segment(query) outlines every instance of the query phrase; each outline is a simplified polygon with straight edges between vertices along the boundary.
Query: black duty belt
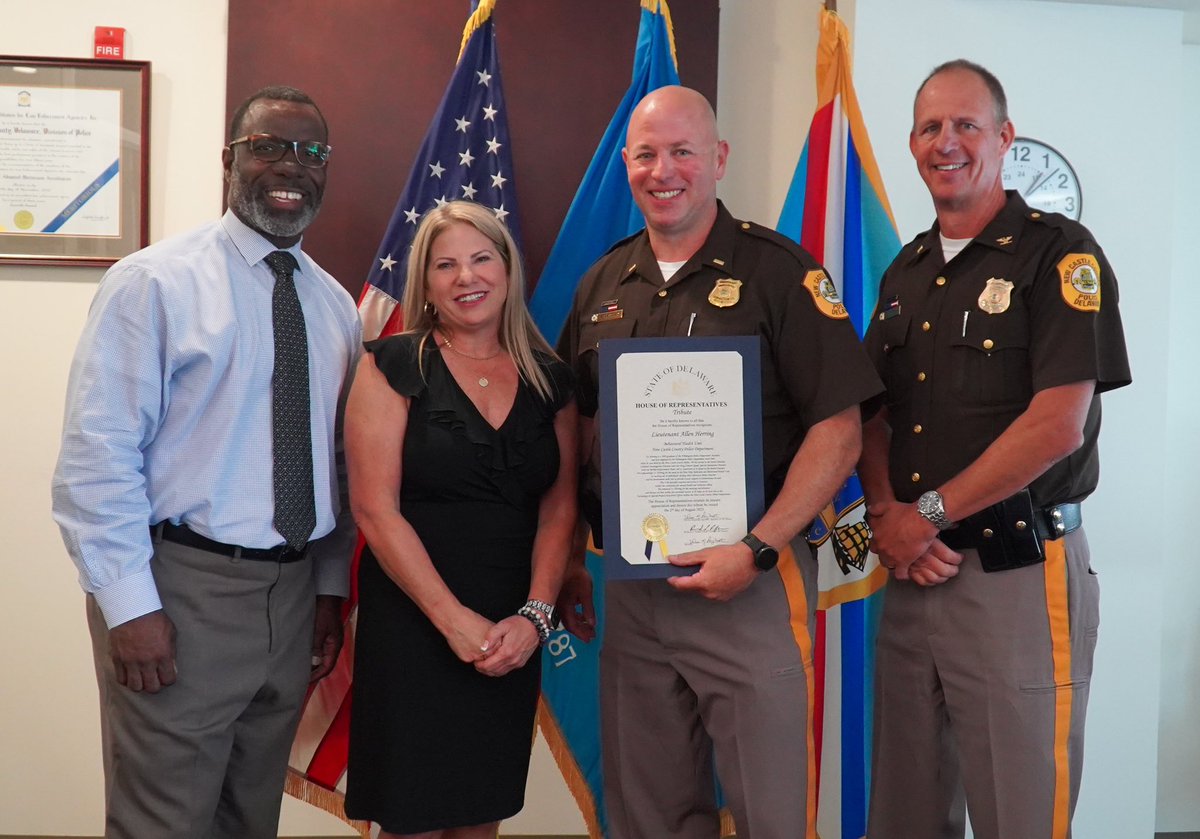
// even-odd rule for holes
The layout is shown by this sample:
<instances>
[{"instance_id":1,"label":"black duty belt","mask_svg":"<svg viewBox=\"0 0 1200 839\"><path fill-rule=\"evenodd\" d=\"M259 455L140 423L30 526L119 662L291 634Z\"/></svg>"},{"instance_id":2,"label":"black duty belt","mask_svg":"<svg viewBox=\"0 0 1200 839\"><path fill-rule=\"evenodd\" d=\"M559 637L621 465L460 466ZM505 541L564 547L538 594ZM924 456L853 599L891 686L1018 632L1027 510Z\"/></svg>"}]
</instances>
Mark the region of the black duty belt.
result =
<instances>
[{"instance_id":1,"label":"black duty belt","mask_svg":"<svg viewBox=\"0 0 1200 839\"><path fill-rule=\"evenodd\" d=\"M957 526L940 532L937 537L952 550L976 549L985 571L1002 571L1040 562L1044 557L1043 542L1059 539L1082 525L1081 507L1080 503L1069 503L1037 508L1032 507L1028 489L1020 492L958 522Z\"/></svg>"},{"instance_id":2,"label":"black duty belt","mask_svg":"<svg viewBox=\"0 0 1200 839\"><path fill-rule=\"evenodd\" d=\"M1002 530L1023 530L1031 524L1019 518L1005 519L1002 511L996 511L997 504L958 523L957 527L943 531L937 536L944 544L956 550L977 547L980 543L993 538ZM1078 502L1047 507L1033 511L1032 524L1038 536L1044 541L1057 539L1079 528L1082 523L1081 506Z\"/></svg>"},{"instance_id":3,"label":"black duty belt","mask_svg":"<svg viewBox=\"0 0 1200 839\"><path fill-rule=\"evenodd\" d=\"M158 524L150 526L151 537L226 556L248 560L287 563L303 560L307 556L309 544L297 550L285 544L265 549L244 547L215 541L193 531L184 525L176 525L168 521L164 521Z\"/></svg>"}]
</instances>

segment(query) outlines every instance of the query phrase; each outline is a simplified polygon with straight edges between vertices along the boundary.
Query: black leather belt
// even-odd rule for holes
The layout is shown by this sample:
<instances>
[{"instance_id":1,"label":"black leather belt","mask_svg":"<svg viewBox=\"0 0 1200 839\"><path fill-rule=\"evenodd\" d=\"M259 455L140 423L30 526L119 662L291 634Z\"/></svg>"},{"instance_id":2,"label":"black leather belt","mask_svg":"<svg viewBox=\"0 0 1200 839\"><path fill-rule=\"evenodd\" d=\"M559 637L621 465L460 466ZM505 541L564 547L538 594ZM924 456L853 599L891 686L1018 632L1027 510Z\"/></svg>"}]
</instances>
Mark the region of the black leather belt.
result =
<instances>
[{"instance_id":1,"label":"black leather belt","mask_svg":"<svg viewBox=\"0 0 1200 839\"><path fill-rule=\"evenodd\" d=\"M287 563L303 560L307 556L309 544L297 550L285 544L266 549L250 548L215 541L193 531L183 525L175 525L167 520L156 525L150 525L151 537L230 557L258 561L271 561Z\"/></svg>"},{"instance_id":2,"label":"black leather belt","mask_svg":"<svg viewBox=\"0 0 1200 839\"><path fill-rule=\"evenodd\" d=\"M1079 528L1082 524L1081 505L1077 503L1060 504L1032 510L1032 522L1026 521L1005 509L1006 502L1001 502L960 521L956 527L940 532L937 537L951 549L977 548L983 543L996 537L1001 530L1022 531L1032 526L1042 541L1055 540Z\"/></svg>"}]
</instances>

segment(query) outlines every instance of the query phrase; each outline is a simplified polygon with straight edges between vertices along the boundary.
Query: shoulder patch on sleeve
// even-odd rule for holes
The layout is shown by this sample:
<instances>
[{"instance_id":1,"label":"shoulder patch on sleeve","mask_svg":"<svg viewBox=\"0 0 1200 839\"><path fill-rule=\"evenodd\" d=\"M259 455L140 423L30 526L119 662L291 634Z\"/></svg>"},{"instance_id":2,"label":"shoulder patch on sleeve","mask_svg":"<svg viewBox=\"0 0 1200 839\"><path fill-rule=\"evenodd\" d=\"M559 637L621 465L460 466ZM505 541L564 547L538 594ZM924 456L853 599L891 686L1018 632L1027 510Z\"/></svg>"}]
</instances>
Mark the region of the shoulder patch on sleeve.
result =
<instances>
[{"instance_id":1,"label":"shoulder patch on sleeve","mask_svg":"<svg viewBox=\"0 0 1200 839\"><path fill-rule=\"evenodd\" d=\"M848 313L832 280L823 270L809 270L804 279L804 286L812 296L819 311L825 316L835 319L848 319Z\"/></svg>"},{"instance_id":2,"label":"shoulder patch on sleeve","mask_svg":"<svg viewBox=\"0 0 1200 839\"><path fill-rule=\"evenodd\" d=\"M1060 278L1060 287L1063 299L1071 308L1085 312L1099 312L1101 307L1100 265L1094 255L1083 253L1069 253L1059 261L1057 268Z\"/></svg>"}]
</instances>

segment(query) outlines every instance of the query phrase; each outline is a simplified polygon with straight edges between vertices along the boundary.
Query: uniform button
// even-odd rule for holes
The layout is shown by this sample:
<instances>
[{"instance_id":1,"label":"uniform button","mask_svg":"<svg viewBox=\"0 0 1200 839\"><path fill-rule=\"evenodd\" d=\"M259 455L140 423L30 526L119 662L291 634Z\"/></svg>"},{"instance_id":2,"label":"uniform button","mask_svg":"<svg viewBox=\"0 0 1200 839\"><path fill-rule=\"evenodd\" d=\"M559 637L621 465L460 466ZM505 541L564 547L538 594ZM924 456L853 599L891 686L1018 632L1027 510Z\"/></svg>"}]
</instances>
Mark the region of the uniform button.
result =
<instances>
[{"instance_id":1,"label":"uniform button","mask_svg":"<svg viewBox=\"0 0 1200 839\"><path fill-rule=\"evenodd\" d=\"M917 424L913 426L913 431L916 435L922 433L923 429L922 424Z\"/></svg>"},{"instance_id":2,"label":"uniform button","mask_svg":"<svg viewBox=\"0 0 1200 839\"><path fill-rule=\"evenodd\" d=\"M919 372L917 375L917 380L920 382L924 382L927 377L925 372Z\"/></svg>"},{"instance_id":3,"label":"uniform button","mask_svg":"<svg viewBox=\"0 0 1200 839\"><path fill-rule=\"evenodd\" d=\"M1015 522L1015 528L1022 531L1027 528L1027 524L1024 520L1019 520Z\"/></svg>"},{"instance_id":4,"label":"uniform button","mask_svg":"<svg viewBox=\"0 0 1200 839\"><path fill-rule=\"evenodd\" d=\"M743 222L741 226L743 228L742 229L746 230L750 229L751 225L747 222Z\"/></svg>"},{"instance_id":5,"label":"uniform button","mask_svg":"<svg viewBox=\"0 0 1200 839\"><path fill-rule=\"evenodd\" d=\"M658 297L663 298L667 296L668 293L665 289L658 292Z\"/></svg>"},{"instance_id":6,"label":"uniform button","mask_svg":"<svg viewBox=\"0 0 1200 839\"><path fill-rule=\"evenodd\" d=\"M944 286L948 280L943 276L938 276L935 281L937 286Z\"/></svg>"},{"instance_id":7,"label":"uniform button","mask_svg":"<svg viewBox=\"0 0 1200 839\"><path fill-rule=\"evenodd\" d=\"M913 472L911 476L911 482L915 483L919 482L921 478L920 473Z\"/></svg>"},{"instance_id":8,"label":"uniform button","mask_svg":"<svg viewBox=\"0 0 1200 839\"><path fill-rule=\"evenodd\" d=\"M1041 218L1041 214L1038 212L1034 212L1030 214L1030 218L1035 219Z\"/></svg>"},{"instance_id":9,"label":"uniform button","mask_svg":"<svg viewBox=\"0 0 1200 839\"><path fill-rule=\"evenodd\" d=\"M890 352L891 346L890 344L885 343L883 347L883 349L885 353Z\"/></svg>"},{"instance_id":10,"label":"uniform button","mask_svg":"<svg viewBox=\"0 0 1200 839\"><path fill-rule=\"evenodd\" d=\"M994 347L994 343L992 339L985 339L982 343L982 347L986 350L990 350Z\"/></svg>"},{"instance_id":11,"label":"uniform button","mask_svg":"<svg viewBox=\"0 0 1200 839\"><path fill-rule=\"evenodd\" d=\"M930 331L932 327L930 323L927 321L922 323L922 330L926 332Z\"/></svg>"},{"instance_id":12,"label":"uniform button","mask_svg":"<svg viewBox=\"0 0 1200 839\"><path fill-rule=\"evenodd\" d=\"M993 530L989 528L984 528L981 534L986 538L991 538L994 534Z\"/></svg>"}]
</instances>

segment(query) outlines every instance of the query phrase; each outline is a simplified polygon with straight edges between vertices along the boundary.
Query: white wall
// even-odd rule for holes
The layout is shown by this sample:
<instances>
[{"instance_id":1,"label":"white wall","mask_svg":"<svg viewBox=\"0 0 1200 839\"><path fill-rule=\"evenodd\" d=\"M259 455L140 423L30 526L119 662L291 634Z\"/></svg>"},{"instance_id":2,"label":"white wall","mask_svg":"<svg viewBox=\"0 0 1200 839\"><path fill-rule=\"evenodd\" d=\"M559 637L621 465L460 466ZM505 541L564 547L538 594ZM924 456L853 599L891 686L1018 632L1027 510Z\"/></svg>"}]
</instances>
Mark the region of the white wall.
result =
<instances>
[{"instance_id":1,"label":"white wall","mask_svg":"<svg viewBox=\"0 0 1200 839\"><path fill-rule=\"evenodd\" d=\"M1185 103L1173 149L1178 163L1175 167L1163 166L1165 177L1175 181L1174 224L1162 226L1172 234L1173 267L1169 297L1153 295L1158 311L1166 313L1170 336L1167 362L1168 396L1166 405L1168 461L1160 508L1151 501L1152 520L1162 523L1164 534L1162 619L1163 623L1158 772L1158 830L1169 833L1200 829L1200 726L1196 700L1200 693L1200 624L1196 602L1200 587L1200 565L1193 527L1200 490L1200 390L1194 358L1195 313L1200 311L1200 283L1197 276L1196 235L1200 228L1200 166L1196 161L1196 137L1200 136L1200 46L1188 46L1183 49L1180 102ZM1172 151L1163 134L1162 154ZM1151 226L1145 227L1148 235L1158 232Z\"/></svg>"},{"instance_id":2,"label":"white wall","mask_svg":"<svg viewBox=\"0 0 1200 839\"><path fill-rule=\"evenodd\" d=\"M1187 274L1196 257L1184 248L1195 237L1197 170L1187 157L1199 126L1200 54L1180 49L1177 13L1011 0L842 0L842 15L854 23L857 88L904 239L927 226L933 212L905 150L911 96L924 73L940 60L966 54L992 67L1007 85L1018 130L1049 141L1068 154L1085 184L1085 221L1099 235L1122 281L1123 309L1137 384L1106 399L1102 488L1085 510L1104 590L1104 617L1089 726L1088 760L1076 834L1097 839L1152 835L1154 824L1156 759L1162 775L1158 830L1200 830L1195 778L1200 774L1200 716L1193 705L1200 683L1200 621L1193 602L1200 578L1186 526L1200 498L1195 475L1197 408L1186 345L1200 301L1200 286ZM0 834L96 835L101 831L102 796L95 689L79 587L48 513L48 482L57 450L67 367L99 273L97 269L0 267L0 391L9 396L0 420L0 528L6 543L0 556L9 601L0 621L6 656L0 691L0 739L13 759L0 766ZM0 53L86 57L94 25L125 26L129 57L153 60L151 236L155 240L213 217L220 211L219 155L224 110L226 6L223 0L189 4L109 0L100 12L84 0L13 4L0 31ZM813 111L817 4L786 0L725 0L722 7L719 101L721 122L734 150L722 194L736 214L774 223ZM583 833L583 827L546 752L536 748L526 811L505 825L504 833ZM285 835L341 835L347 832L331 818L288 799L280 830ZM1177 224L1153 225L1161 207L1176 208ZM1182 118L1161 103L1189 103L1192 111ZM1177 158L1189 167L1178 174L1169 164ZM1158 728L1160 674L1162 733Z\"/></svg>"}]
</instances>

